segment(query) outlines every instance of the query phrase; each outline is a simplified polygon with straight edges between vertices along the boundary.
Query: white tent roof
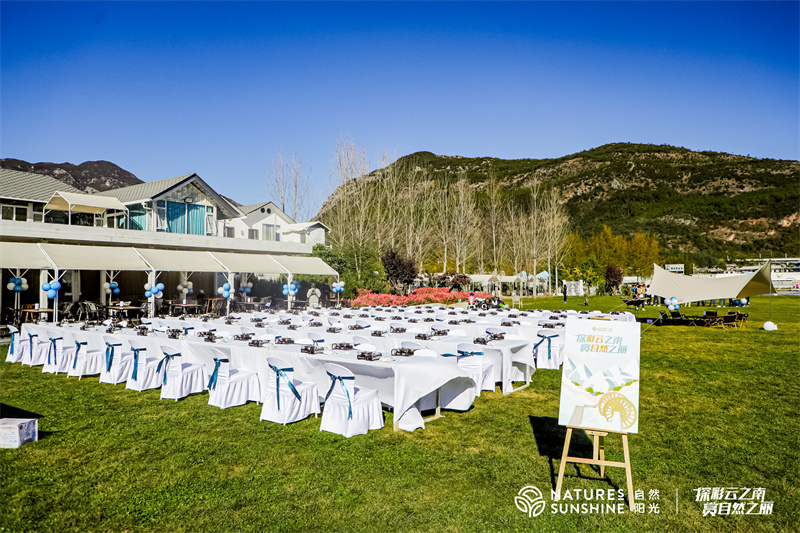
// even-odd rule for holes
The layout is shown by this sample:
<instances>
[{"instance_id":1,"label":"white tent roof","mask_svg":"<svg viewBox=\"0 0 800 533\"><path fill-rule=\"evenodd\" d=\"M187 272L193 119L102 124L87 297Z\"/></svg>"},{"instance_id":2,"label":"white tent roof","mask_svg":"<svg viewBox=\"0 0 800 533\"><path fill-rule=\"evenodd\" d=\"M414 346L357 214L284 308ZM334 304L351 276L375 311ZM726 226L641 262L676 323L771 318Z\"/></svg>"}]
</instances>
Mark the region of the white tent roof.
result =
<instances>
[{"instance_id":1,"label":"white tent roof","mask_svg":"<svg viewBox=\"0 0 800 533\"><path fill-rule=\"evenodd\" d=\"M501 276L500 275L499 280L504 283L516 283L521 281L519 277L517 276Z\"/></svg>"},{"instance_id":2,"label":"white tent roof","mask_svg":"<svg viewBox=\"0 0 800 533\"><path fill-rule=\"evenodd\" d=\"M87 246L56 244L41 244L42 248L58 269L63 270L151 270L150 266L135 252L133 248L121 247Z\"/></svg>"},{"instance_id":3,"label":"white tent roof","mask_svg":"<svg viewBox=\"0 0 800 533\"><path fill-rule=\"evenodd\" d=\"M770 278L771 272L771 263L767 262L761 269L754 273L718 278L703 278L671 273L654 264L654 272L648 293L668 299L675 297L679 303L684 303L704 300L726 298L742 298L762 294L766 294L774 291Z\"/></svg>"},{"instance_id":4,"label":"white tent roof","mask_svg":"<svg viewBox=\"0 0 800 533\"><path fill-rule=\"evenodd\" d=\"M46 210L58 210L87 213L101 214L107 210L118 210L127 211L127 208L116 197L99 196L86 194L62 192L57 191L52 196L44 208Z\"/></svg>"},{"instance_id":5,"label":"white tent roof","mask_svg":"<svg viewBox=\"0 0 800 533\"><path fill-rule=\"evenodd\" d=\"M472 282L477 283L482 283L495 282L500 281L496 274L474 274L469 276Z\"/></svg>"},{"instance_id":6,"label":"white tent roof","mask_svg":"<svg viewBox=\"0 0 800 533\"><path fill-rule=\"evenodd\" d=\"M285 256L271 256L276 262L284 268L286 272L294 274L334 276L338 276L337 272L321 259L317 257Z\"/></svg>"},{"instance_id":7,"label":"white tent roof","mask_svg":"<svg viewBox=\"0 0 800 533\"><path fill-rule=\"evenodd\" d=\"M22 243L0 242L0 267L5 268L38 269L50 269L55 268L36 243Z\"/></svg>"},{"instance_id":8,"label":"white tent roof","mask_svg":"<svg viewBox=\"0 0 800 533\"><path fill-rule=\"evenodd\" d=\"M226 270L232 272L241 272L263 274L283 274L288 272L270 256L265 254L241 254L226 252L211 252L214 258L225 267Z\"/></svg>"},{"instance_id":9,"label":"white tent roof","mask_svg":"<svg viewBox=\"0 0 800 533\"><path fill-rule=\"evenodd\" d=\"M222 272L226 271L225 267L218 262L209 252L201 251L185 251L135 248L136 250L155 270L163 272L167 271L190 272Z\"/></svg>"}]
</instances>

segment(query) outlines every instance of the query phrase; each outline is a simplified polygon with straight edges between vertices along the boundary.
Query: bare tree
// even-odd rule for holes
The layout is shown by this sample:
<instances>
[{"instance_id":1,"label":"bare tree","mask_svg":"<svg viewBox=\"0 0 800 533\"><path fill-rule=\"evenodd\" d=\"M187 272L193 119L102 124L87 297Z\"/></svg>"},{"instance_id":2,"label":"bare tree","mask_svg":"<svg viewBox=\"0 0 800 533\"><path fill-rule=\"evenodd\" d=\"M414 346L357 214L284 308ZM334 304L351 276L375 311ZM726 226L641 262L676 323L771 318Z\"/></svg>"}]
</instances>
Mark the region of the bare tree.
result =
<instances>
[{"instance_id":1,"label":"bare tree","mask_svg":"<svg viewBox=\"0 0 800 533\"><path fill-rule=\"evenodd\" d=\"M548 268L551 277L550 279L555 281L555 286L558 287L558 267L560 263L567 251L567 239L569 231L569 220L564 206L561 204L559 191L552 187L545 195L544 199L543 212L545 227L545 240L547 252L548 264Z\"/></svg>"},{"instance_id":2,"label":"bare tree","mask_svg":"<svg viewBox=\"0 0 800 533\"><path fill-rule=\"evenodd\" d=\"M294 220L304 219L308 217L308 207L309 184L310 178L308 174L304 174L301 160L293 153L289 160L281 148L267 170L267 188L270 199L278 205L280 209Z\"/></svg>"},{"instance_id":3,"label":"bare tree","mask_svg":"<svg viewBox=\"0 0 800 533\"><path fill-rule=\"evenodd\" d=\"M501 184L498 175L494 169L489 169L488 178L484 184L485 198L485 212L488 235L488 239L491 246L493 267L495 270L499 270L501 257L501 244L500 240L501 230L501 219L502 207L500 203Z\"/></svg>"},{"instance_id":4,"label":"bare tree","mask_svg":"<svg viewBox=\"0 0 800 533\"><path fill-rule=\"evenodd\" d=\"M477 230L474 193L466 177L466 173L462 170L458 180L452 190L452 198L450 215L451 221L451 240L456 266L456 273L462 272L466 274L466 263L472 252L472 245L475 240L473 236Z\"/></svg>"},{"instance_id":5,"label":"bare tree","mask_svg":"<svg viewBox=\"0 0 800 533\"><path fill-rule=\"evenodd\" d=\"M447 174L436 179L436 194L432 195L430 206L432 207L432 223L433 231L437 244L441 246L443 261L443 268L442 273L447 272L448 250L452 240L453 220L453 207L454 199L451 195L449 180Z\"/></svg>"}]
</instances>

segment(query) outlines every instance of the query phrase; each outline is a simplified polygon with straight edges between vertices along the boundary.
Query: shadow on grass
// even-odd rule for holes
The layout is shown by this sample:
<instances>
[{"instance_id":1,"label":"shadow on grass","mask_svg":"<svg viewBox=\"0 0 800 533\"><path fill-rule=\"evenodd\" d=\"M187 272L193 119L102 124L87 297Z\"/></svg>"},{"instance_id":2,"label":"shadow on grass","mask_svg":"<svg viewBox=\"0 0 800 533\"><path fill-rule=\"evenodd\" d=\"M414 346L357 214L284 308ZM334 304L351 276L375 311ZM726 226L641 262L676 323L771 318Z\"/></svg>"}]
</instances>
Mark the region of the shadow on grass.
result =
<instances>
[{"instance_id":1,"label":"shadow on grass","mask_svg":"<svg viewBox=\"0 0 800 533\"><path fill-rule=\"evenodd\" d=\"M558 424L557 418L551 417L546 417L528 416L533 431L539 455L547 458L550 470L550 475L552 490L556 488L558 469L557 465L561 460L567 428ZM592 458L593 446L590 438L582 429L573 429L570 445L570 457ZM615 489L620 488L607 477L599 478L599 466L581 465L574 463L569 463L564 476L565 478L576 478L598 480L604 480ZM581 466L585 467L595 475L587 476L582 473ZM574 468L575 474L569 474L571 468Z\"/></svg>"},{"instance_id":2,"label":"shadow on grass","mask_svg":"<svg viewBox=\"0 0 800 533\"><path fill-rule=\"evenodd\" d=\"M0 403L0 418L38 419L43 418L43 415L22 409L4 403ZM56 432L44 431L38 431L39 440L45 439Z\"/></svg>"}]
</instances>

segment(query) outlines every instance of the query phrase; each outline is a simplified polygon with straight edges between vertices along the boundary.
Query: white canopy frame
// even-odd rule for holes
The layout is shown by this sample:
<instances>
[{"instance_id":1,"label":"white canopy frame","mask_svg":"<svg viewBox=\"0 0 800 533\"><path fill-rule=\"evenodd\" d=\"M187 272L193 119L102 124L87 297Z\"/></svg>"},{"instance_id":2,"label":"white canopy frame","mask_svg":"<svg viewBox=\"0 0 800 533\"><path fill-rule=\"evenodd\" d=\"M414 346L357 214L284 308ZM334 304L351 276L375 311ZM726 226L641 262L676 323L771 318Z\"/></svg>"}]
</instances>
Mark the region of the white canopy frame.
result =
<instances>
[{"instance_id":1,"label":"white canopy frame","mask_svg":"<svg viewBox=\"0 0 800 533\"><path fill-rule=\"evenodd\" d=\"M44 213L55 210L64 211L68 211L68 225L71 225L71 217L72 213L81 213L98 214L102 215L111 210L116 211L123 211L127 214L129 209L115 197L110 197L76 193L71 193L56 191L44 207ZM126 229L128 224L128 218L126 215Z\"/></svg>"}]
</instances>

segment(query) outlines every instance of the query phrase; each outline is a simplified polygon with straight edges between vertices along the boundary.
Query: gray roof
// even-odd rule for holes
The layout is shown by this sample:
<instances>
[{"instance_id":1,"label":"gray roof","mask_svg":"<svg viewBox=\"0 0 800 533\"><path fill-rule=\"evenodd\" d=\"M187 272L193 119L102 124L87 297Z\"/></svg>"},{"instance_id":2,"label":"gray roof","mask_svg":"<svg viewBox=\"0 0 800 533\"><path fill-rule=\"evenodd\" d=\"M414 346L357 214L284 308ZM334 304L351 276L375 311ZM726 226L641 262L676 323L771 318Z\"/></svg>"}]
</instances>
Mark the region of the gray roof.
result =
<instances>
[{"instance_id":1,"label":"gray roof","mask_svg":"<svg viewBox=\"0 0 800 533\"><path fill-rule=\"evenodd\" d=\"M174 187L182 182L191 178L194 174L180 176L154 181L96 193L98 196L110 196L118 198L123 203L128 203L149 200Z\"/></svg>"},{"instance_id":2,"label":"gray roof","mask_svg":"<svg viewBox=\"0 0 800 533\"><path fill-rule=\"evenodd\" d=\"M0 169L0 197L11 199L39 202L47 202L55 191L76 193L84 192L61 181L46 175L18 171L6 169Z\"/></svg>"}]
</instances>

